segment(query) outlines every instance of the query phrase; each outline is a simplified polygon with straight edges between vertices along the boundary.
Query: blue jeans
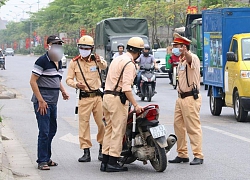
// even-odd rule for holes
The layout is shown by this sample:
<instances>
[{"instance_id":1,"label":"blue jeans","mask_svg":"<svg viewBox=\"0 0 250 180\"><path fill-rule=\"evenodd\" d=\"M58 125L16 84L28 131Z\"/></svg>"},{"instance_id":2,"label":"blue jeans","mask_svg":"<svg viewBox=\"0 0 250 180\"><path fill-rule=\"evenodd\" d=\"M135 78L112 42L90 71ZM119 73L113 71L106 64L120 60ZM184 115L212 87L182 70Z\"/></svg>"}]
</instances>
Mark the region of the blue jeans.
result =
<instances>
[{"instance_id":1,"label":"blue jeans","mask_svg":"<svg viewBox=\"0 0 250 180\"><path fill-rule=\"evenodd\" d=\"M50 160L51 156L51 144L52 140L56 133L57 129L57 120L56 122L57 116L57 104L48 104L47 114L43 115L40 114L40 112L37 112L38 107L38 103L34 103L34 108L38 125L39 133L38 138L38 142L37 157L38 155L37 163L46 162L47 162Z\"/></svg>"},{"instance_id":2,"label":"blue jeans","mask_svg":"<svg viewBox=\"0 0 250 180\"><path fill-rule=\"evenodd\" d=\"M137 76L137 87L140 92L140 88L141 76L142 71L139 70Z\"/></svg>"}]
</instances>

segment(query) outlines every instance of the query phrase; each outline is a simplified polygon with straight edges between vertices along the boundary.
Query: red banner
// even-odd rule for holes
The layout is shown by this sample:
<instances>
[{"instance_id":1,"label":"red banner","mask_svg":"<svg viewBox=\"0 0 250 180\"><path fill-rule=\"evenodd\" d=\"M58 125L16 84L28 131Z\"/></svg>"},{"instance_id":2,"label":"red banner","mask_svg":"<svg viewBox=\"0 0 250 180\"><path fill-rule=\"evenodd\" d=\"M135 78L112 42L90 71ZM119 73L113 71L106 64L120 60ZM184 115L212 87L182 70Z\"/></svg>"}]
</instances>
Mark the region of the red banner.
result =
<instances>
[{"instance_id":1,"label":"red banner","mask_svg":"<svg viewBox=\"0 0 250 180\"><path fill-rule=\"evenodd\" d=\"M80 37L84 36L85 34L86 36L86 30L83 28L81 28L80 33Z\"/></svg>"},{"instance_id":2,"label":"red banner","mask_svg":"<svg viewBox=\"0 0 250 180\"><path fill-rule=\"evenodd\" d=\"M26 38L25 44L25 48L28 49L29 49L30 45L30 38Z\"/></svg>"},{"instance_id":3,"label":"red banner","mask_svg":"<svg viewBox=\"0 0 250 180\"><path fill-rule=\"evenodd\" d=\"M47 49L48 48L47 41L48 36L45 36L44 39L43 43L44 41L44 48Z\"/></svg>"},{"instance_id":4,"label":"red banner","mask_svg":"<svg viewBox=\"0 0 250 180\"><path fill-rule=\"evenodd\" d=\"M15 41L13 44L13 49L16 50L18 46L17 42Z\"/></svg>"},{"instance_id":5,"label":"red banner","mask_svg":"<svg viewBox=\"0 0 250 180\"><path fill-rule=\"evenodd\" d=\"M198 9L197 6L188 6L187 9L187 14L197 14L198 13Z\"/></svg>"}]
</instances>

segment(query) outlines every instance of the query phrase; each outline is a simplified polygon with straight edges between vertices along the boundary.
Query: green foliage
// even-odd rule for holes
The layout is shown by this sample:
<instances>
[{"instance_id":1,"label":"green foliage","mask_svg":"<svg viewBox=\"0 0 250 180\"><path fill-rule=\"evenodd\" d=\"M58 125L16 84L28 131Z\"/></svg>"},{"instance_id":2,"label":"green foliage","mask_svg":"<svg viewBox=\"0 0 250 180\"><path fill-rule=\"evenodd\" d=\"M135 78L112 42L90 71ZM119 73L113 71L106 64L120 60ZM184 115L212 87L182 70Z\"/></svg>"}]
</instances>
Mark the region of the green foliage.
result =
<instances>
[{"instance_id":1,"label":"green foliage","mask_svg":"<svg viewBox=\"0 0 250 180\"><path fill-rule=\"evenodd\" d=\"M3 118L1 114L0 115L0 122L2 122ZM0 107L0 113L3 108L3 106Z\"/></svg>"},{"instance_id":2,"label":"green foliage","mask_svg":"<svg viewBox=\"0 0 250 180\"><path fill-rule=\"evenodd\" d=\"M7 25L7 29L0 30L0 44L12 44L14 41L19 42L21 39L24 43L26 38L29 38L30 34L30 29L32 26L32 32L36 31L38 35L42 37L54 34L58 34L62 32L67 32L68 38L72 38L76 39L79 38L79 32L81 28L87 29L87 34L91 34L97 23L103 19L113 17L132 17L147 18L149 27L153 30L151 35L153 43L157 37L157 27L162 26L167 26L173 28L185 25L186 11L190 1L192 6L206 7L210 9L221 7L244 7L248 5L243 3L237 2L233 0L201 0L201 4L196 0L119 0L55 0L50 3L48 7L42 9L36 13L31 13L31 18L26 21L20 22L11 22ZM73 45L65 45L65 53L69 55L75 56L78 52L75 44ZM35 53L39 53L44 52L44 48L40 46L33 49ZM27 53L27 50L21 48L20 52Z\"/></svg>"},{"instance_id":3,"label":"green foliage","mask_svg":"<svg viewBox=\"0 0 250 180\"><path fill-rule=\"evenodd\" d=\"M23 54L25 55L29 54L29 49L22 48L22 49L17 50L16 53L19 54Z\"/></svg>"},{"instance_id":4,"label":"green foliage","mask_svg":"<svg viewBox=\"0 0 250 180\"><path fill-rule=\"evenodd\" d=\"M66 54L73 57L79 54L79 52L76 45L71 45L65 44L64 47L64 54Z\"/></svg>"},{"instance_id":5,"label":"green foliage","mask_svg":"<svg viewBox=\"0 0 250 180\"><path fill-rule=\"evenodd\" d=\"M38 54L39 55L43 54L47 51L44 49L44 46L40 45L37 46L32 49L32 52L34 52L34 54Z\"/></svg>"},{"instance_id":6,"label":"green foliage","mask_svg":"<svg viewBox=\"0 0 250 180\"><path fill-rule=\"evenodd\" d=\"M228 7L245 7L249 6L249 3L245 3L233 0L202 0L201 6L204 7L208 8L209 9L219 8Z\"/></svg>"}]
</instances>

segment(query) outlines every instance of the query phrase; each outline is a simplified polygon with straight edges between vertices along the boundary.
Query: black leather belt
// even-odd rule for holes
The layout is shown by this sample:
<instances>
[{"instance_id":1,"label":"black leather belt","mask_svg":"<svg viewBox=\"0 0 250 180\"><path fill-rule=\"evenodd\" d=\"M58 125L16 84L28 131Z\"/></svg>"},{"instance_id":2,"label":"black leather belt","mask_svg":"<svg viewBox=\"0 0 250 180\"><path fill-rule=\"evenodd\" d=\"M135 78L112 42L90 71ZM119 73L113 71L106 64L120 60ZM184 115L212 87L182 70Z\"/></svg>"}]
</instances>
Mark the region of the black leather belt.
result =
<instances>
[{"instance_id":1,"label":"black leather belt","mask_svg":"<svg viewBox=\"0 0 250 180\"><path fill-rule=\"evenodd\" d=\"M117 91L113 91L107 90L103 92L105 93L103 94L111 94L115 96L120 96L121 93Z\"/></svg>"},{"instance_id":2,"label":"black leather belt","mask_svg":"<svg viewBox=\"0 0 250 180\"><path fill-rule=\"evenodd\" d=\"M85 98L92 97L101 96L101 93L97 91L90 92L80 91L80 98Z\"/></svg>"},{"instance_id":3,"label":"black leather belt","mask_svg":"<svg viewBox=\"0 0 250 180\"><path fill-rule=\"evenodd\" d=\"M190 92L178 93L178 97L182 98L183 99L190 96L193 96L193 92L192 91L188 91ZM199 90L198 93L199 95Z\"/></svg>"}]
</instances>

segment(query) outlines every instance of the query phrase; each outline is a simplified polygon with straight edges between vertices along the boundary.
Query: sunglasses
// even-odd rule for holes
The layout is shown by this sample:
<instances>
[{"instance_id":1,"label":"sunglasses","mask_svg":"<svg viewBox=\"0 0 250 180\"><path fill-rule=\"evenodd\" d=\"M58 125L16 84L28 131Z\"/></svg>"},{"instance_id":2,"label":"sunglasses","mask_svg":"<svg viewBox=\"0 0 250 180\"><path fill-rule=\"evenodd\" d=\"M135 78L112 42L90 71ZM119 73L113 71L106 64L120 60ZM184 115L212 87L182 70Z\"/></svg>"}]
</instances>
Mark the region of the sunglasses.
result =
<instances>
[{"instance_id":1,"label":"sunglasses","mask_svg":"<svg viewBox=\"0 0 250 180\"><path fill-rule=\"evenodd\" d=\"M52 45L62 45L62 43L60 42L55 42L57 43L52 43Z\"/></svg>"}]
</instances>

